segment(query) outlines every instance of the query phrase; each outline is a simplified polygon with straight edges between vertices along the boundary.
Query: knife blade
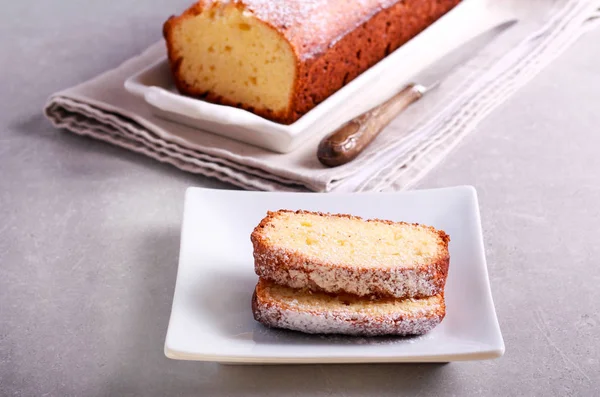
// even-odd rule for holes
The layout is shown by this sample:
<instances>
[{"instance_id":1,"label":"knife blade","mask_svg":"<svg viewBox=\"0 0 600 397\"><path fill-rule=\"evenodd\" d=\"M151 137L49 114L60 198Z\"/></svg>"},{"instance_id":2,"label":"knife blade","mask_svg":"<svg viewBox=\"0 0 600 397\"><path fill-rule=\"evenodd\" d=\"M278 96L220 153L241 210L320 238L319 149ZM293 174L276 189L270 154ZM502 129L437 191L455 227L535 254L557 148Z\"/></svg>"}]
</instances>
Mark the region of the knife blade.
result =
<instances>
[{"instance_id":1,"label":"knife blade","mask_svg":"<svg viewBox=\"0 0 600 397\"><path fill-rule=\"evenodd\" d=\"M409 84L387 101L345 123L320 141L317 151L317 157L322 164L329 167L333 167L348 163L359 155L390 122L400 113L410 105L438 86L446 76L470 59L507 29L513 26L518 20L512 19L499 24L485 31L445 54L436 61L413 78L414 83Z\"/></svg>"}]
</instances>

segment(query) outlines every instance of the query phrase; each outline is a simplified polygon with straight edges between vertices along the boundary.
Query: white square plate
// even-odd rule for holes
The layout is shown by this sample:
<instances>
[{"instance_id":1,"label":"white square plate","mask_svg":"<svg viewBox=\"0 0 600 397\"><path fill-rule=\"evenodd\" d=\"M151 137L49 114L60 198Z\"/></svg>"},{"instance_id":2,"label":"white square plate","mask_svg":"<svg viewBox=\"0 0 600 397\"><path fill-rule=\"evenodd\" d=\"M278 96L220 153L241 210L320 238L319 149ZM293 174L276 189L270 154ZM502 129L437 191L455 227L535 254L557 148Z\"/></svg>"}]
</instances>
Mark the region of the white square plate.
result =
<instances>
[{"instance_id":1,"label":"white square plate","mask_svg":"<svg viewBox=\"0 0 600 397\"><path fill-rule=\"evenodd\" d=\"M509 17L492 0L465 0L429 27L328 98L291 125L275 123L239 108L215 104L179 94L173 83L166 58L128 78L125 82L126 90L144 100L156 116L199 129L281 153L290 152L313 135L324 135L345 122L383 102L402 89L414 75L453 49L485 30Z\"/></svg>"},{"instance_id":2,"label":"white square plate","mask_svg":"<svg viewBox=\"0 0 600 397\"><path fill-rule=\"evenodd\" d=\"M172 310L165 345L165 355L174 359L214 361L228 363L347 363L370 362L445 362L458 360L487 359L502 356L504 344L495 312L488 278L476 191L471 186L439 189L394 193L332 194L246 192L189 188L186 195L179 264ZM447 310L446 317L440 325L424 336L409 338L388 337L370 338L307 335L295 332L269 329L254 321L251 310L251 298L257 279L254 270L250 234L268 210L301 209L337 213L348 213L364 217L423 223L445 230L450 236L450 268L445 291Z\"/></svg>"}]
</instances>

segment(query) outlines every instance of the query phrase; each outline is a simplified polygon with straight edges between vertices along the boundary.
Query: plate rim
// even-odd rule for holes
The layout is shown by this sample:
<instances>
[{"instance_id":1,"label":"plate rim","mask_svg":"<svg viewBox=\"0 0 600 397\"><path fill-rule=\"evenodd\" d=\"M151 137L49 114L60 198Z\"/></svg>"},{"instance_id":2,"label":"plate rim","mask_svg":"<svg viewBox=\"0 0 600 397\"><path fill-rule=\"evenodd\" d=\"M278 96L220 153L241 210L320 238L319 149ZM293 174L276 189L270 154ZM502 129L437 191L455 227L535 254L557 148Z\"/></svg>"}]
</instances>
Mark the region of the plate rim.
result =
<instances>
[{"instance_id":1,"label":"plate rim","mask_svg":"<svg viewBox=\"0 0 600 397\"><path fill-rule=\"evenodd\" d=\"M306 356L302 357L292 356L272 356L240 355L188 354L165 347L165 356L170 359L188 361L216 362L221 363L264 363L287 364L315 364L370 363L393 363L442 362L467 361L489 360L502 357L505 351L504 345L500 346L491 346L490 344L489 349L483 349L475 352L444 354L420 355L394 356L368 356L364 355L348 356L330 356L326 357Z\"/></svg>"}]
</instances>

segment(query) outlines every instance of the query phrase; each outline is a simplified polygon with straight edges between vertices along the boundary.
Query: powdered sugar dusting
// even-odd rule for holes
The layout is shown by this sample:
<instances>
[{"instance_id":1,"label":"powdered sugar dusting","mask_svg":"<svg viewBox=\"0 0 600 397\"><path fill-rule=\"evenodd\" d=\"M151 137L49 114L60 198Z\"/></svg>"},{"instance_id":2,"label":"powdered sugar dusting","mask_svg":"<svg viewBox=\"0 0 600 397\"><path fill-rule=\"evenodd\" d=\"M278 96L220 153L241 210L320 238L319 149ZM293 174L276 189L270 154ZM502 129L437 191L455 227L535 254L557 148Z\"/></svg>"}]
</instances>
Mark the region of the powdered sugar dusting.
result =
<instances>
[{"instance_id":1,"label":"powdered sugar dusting","mask_svg":"<svg viewBox=\"0 0 600 397\"><path fill-rule=\"evenodd\" d=\"M400 298L430 296L443 292L449 265L449 258L447 248L448 240L440 237L439 250L434 250L425 263L413 264L402 261L392 261L393 267L381 265L379 255L372 259L368 252L364 253L359 249L354 250L352 259L361 258L354 266L339 260L340 255L335 252L336 244L313 244L318 250L302 252L284 247L273 242L271 236L277 234L277 220L284 215L289 216L311 214L318 218L333 222L337 219L359 220L365 228L379 222L385 225L384 230L398 224L384 224L388 221L363 221L359 218L346 215L319 214L302 211L298 213L280 211L270 213L254 231L251 238L254 246L255 273L261 277L292 288L308 288L312 290L333 293L343 292L360 296L376 295ZM279 223L280 230L291 230L293 234L300 235L301 231L294 229L303 218L298 217L295 221ZM322 228L316 235L326 235L314 239L327 239L327 234L334 232ZM429 230L430 227L405 225L414 228ZM356 239L357 232L346 237L350 240ZM312 222L309 227L316 227L316 222ZM437 238L438 234L429 232Z\"/></svg>"},{"instance_id":2,"label":"powdered sugar dusting","mask_svg":"<svg viewBox=\"0 0 600 397\"><path fill-rule=\"evenodd\" d=\"M322 52L331 46L347 33L351 31L378 12L398 2L399 0L252 0L239 0L234 2L242 5L259 19L278 29L292 44L301 58L306 58ZM225 0L204 0L204 4L209 5L215 4L224 5L233 2Z\"/></svg>"},{"instance_id":3,"label":"powdered sugar dusting","mask_svg":"<svg viewBox=\"0 0 600 397\"><path fill-rule=\"evenodd\" d=\"M442 292L445 283L445 279L434 277L435 270L433 266L430 272L425 268L403 268L391 269L373 268L363 269L328 266L321 262L314 262L307 258L278 249L273 249L264 253L258 252L254 254L255 260L255 271L259 276L273 281L278 284L296 288L307 288L317 291L323 291L333 293L343 292L360 296L377 295L388 295L398 298L430 296ZM285 262L286 266L280 266L280 264Z\"/></svg>"},{"instance_id":4,"label":"powdered sugar dusting","mask_svg":"<svg viewBox=\"0 0 600 397\"><path fill-rule=\"evenodd\" d=\"M259 242L255 242L254 258L255 264L255 273L259 276L272 281L278 284L295 288L308 288L312 290L333 293L343 292L360 296L376 295L400 298L430 296L441 293L444 288L447 274L448 262L430 264L412 268L348 267L333 264L329 262L307 257L297 252L293 252L276 247L269 247L265 249Z\"/></svg>"},{"instance_id":5,"label":"powdered sugar dusting","mask_svg":"<svg viewBox=\"0 0 600 397\"><path fill-rule=\"evenodd\" d=\"M268 326L310 333L375 336L380 335L423 335L441 322L445 314L443 294L449 263L447 247L449 237L443 232L436 234L441 240L442 253L433 257L427 264L421 263L410 266L362 266L362 259L354 266L336 262L325 254L320 256L321 251L326 251L331 244L320 245L316 256L276 244L268 236L277 234L277 226L273 220L282 214L309 214L305 211L282 211L270 212L253 231L251 238L254 248L255 272L261 277L254 296L253 311L256 320ZM289 238L302 241L307 238L307 245L318 245L294 227L314 228L318 220L295 217L293 224L279 224L280 229L290 231ZM309 213L323 219L347 218L362 221L361 227L377 222L392 226L394 222L374 220L365 222L354 216ZM332 231L323 229L316 233L324 239ZM376 233L373 238L382 237Z\"/></svg>"},{"instance_id":6,"label":"powdered sugar dusting","mask_svg":"<svg viewBox=\"0 0 600 397\"><path fill-rule=\"evenodd\" d=\"M411 313L400 311L375 316L352 308L346 308L341 305L333 310L322 310L319 306L311 307L307 305L290 305L288 301L283 304L279 304L278 296L258 297L254 310L255 319L269 327L283 328L313 334L339 334L368 336L387 335L421 335L430 331L443 320L443 298Z\"/></svg>"},{"instance_id":7,"label":"powdered sugar dusting","mask_svg":"<svg viewBox=\"0 0 600 397\"><path fill-rule=\"evenodd\" d=\"M287 28L308 21L312 15L319 15L319 9L326 8L330 0L316 0L284 1L262 0L246 0L242 2L260 18L270 22L278 27Z\"/></svg>"}]
</instances>

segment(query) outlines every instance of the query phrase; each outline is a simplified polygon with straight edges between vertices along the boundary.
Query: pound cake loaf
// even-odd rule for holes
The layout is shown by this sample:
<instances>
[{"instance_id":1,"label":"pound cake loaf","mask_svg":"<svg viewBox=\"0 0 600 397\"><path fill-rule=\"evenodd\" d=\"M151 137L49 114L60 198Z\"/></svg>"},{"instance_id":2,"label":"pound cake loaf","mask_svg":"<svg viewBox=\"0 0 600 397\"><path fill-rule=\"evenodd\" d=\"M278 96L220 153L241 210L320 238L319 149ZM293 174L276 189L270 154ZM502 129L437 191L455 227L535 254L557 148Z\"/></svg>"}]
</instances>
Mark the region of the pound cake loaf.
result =
<instances>
[{"instance_id":1,"label":"pound cake loaf","mask_svg":"<svg viewBox=\"0 0 600 397\"><path fill-rule=\"evenodd\" d=\"M252 298L253 315L256 320L269 327L282 328L314 334L342 334L367 336L388 335L420 335L430 331L442 321L445 315L445 303L442 294L420 299L387 299L373 300L347 295L332 296L327 294L303 291L277 285L267 280L259 279Z\"/></svg>"},{"instance_id":2,"label":"pound cake loaf","mask_svg":"<svg viewBox=\"0 0 600 397\"><path fill-rule=\"evenodd\" d=\"M166 41L170 65L176 86L181 93L221 104L239 107L276 122L290 124L363 72L423 30L460 2L455 0L200 0L179 16L173 16L164 23L163 32Z\"/></svg>"},{"instance_id":3,"label":"pound cake loaf","mask_svg":"<svg viewBox=\"0 0 600 397\"><path fill-rule=\"evenodd\" d=\"M448 249L449 237L445 232L424 225L378 220L364 220L359 217L349 215L317 213L313 212L280 210L276 212L269 212L251 234L254 251L255 272L260 277L284 286L334 294L343 293L360 296L406 298L415 298L432 296L442 293L446 282L450 258Z\"/></svg>"}]
</instances>

